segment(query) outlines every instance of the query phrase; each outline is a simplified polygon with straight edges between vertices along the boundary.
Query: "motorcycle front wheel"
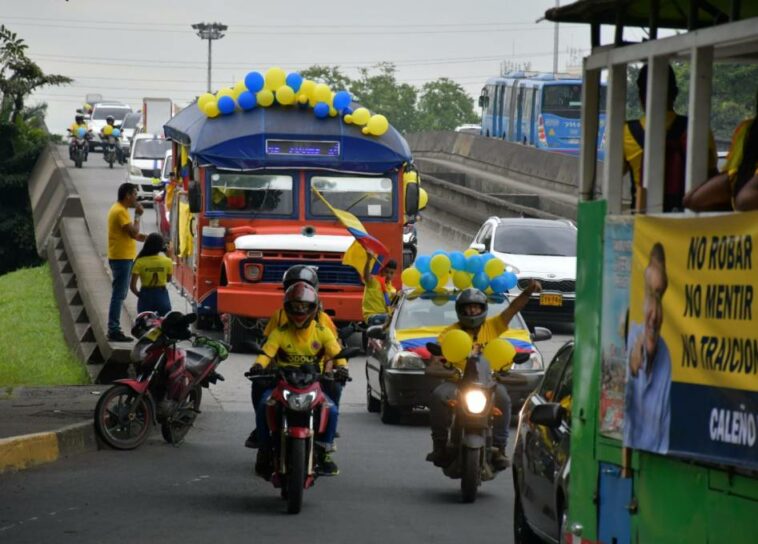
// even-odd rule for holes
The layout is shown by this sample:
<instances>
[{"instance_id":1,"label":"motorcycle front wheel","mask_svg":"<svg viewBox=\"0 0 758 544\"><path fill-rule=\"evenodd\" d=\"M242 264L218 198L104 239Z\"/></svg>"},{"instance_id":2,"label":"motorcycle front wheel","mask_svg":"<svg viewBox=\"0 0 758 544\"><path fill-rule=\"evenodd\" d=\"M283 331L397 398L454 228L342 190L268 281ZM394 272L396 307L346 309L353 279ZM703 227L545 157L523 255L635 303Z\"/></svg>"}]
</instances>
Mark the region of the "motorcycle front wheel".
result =
<instances>
[{"instance_id":1,"label":"motorcycle front wheel","mask_svg":"<svg viewBox=\"0 0 758 544\"><path fill-rule=\"evenodd\" d=\"M462 498L464 503L471 503L476 500L477 492L480 481L481 471L480 465L481 449L474 449L462 447L461 474L461 488Z\"/></svg>"},{"instance_id":2,"label":"motorcycle front wheel","mask_svg":"<svg viewBox=\"0 0 758 544\"><path fill-rule=\"evenodd\" d=\"M140 397L136 392L126 385L118 384L107 390L98 401L95 411L95 427L98 433L105 442L114 449L127 450L134 449L143 444L148 437L153 420L153 413L152 404L146 396Z\"/></svg>"},{"instance_id":3,"label":"motorcycle front wheel","mask_svg":"<svg viewBox=\"0 0 758 544\"><path fill-rule=\"evenodd\" d=\"M286 489L287 513L294 514L301 512L306 474L306 465L307 449L305 439L290 439L288 445L289 449L287 462Z\"/></svg>"},{"instance_id":4,"label":"motorcycle front wheel","mask_svg":"<svg viewBox=\"0 0 758 544\"><path fill-rule=\"evenodd\" d=\"M202 397L202 391L200 386L196 386L189 393L182 406L176 410L175 415L176 419L161 424L161 433L165 441L171 444L178 444L183 441L192 426L195 417L190 418L182 414L190 410L199 411Z\"/></svg>"}]
</instances>

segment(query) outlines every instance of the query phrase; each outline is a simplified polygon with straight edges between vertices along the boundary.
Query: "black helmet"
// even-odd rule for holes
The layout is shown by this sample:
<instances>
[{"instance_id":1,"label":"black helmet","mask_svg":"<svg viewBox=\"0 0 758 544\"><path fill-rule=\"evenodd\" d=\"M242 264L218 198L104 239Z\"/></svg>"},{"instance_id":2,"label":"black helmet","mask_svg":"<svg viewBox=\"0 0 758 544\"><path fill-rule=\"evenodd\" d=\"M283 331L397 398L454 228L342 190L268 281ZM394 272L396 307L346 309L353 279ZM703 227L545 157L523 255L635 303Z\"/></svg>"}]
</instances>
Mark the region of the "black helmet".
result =
<instances>
[{"instance_id":1,"label":"black helmet","mask_svg":"<svg viewBox=\"0 0 758 544\"><path fill-rule=\"evenodd\" d=\"M319 286L319 282L317 272L314 267L306 265L295 265L286 270L283 276L283 287L286 292L295 282L304 282L318 290Z\"/></svg>"},{"instance_id":2,"label":"black helmet","mask_svg":"<svg viewBox=\"0 0 758 544\"><path fill-rule=\"evenodd\" d=\"M319 306L319 300L318 293L314 287L304 281L300 281L293 284L286 290L284 300L284 309L289 322L293 324L296 328L303 328L307 327L317 314Z\"/></svg>"},{"instance_id":3,"label":"black helmet","mask_svg":"<svg viewBox=\"0 0 758 544\"><path fill-rule=\"evenodd\" d=\"M114 122L114 117L112 115L108 115L106 118L106 123L111 124Z\"/></svg>"},{"instance_id":4,"label":"black helmet","mask_svg":"<svg viewBox=\"0 0 758 544\"><path fill-rule=\"evenodd\" d=\"M468 329L475 329L481 326L484 322L487 316L488 304L488 300L486 295L481 290L473 288L469 288L464 290L457 296L455 306L457 317L462 327ZM480 305L480 312L475 315L469 315L464 312L464 307L470 305Z\"/></svg>"},{"instance_id":5,"label":"black helmet","mask_svg":"<svg viewBox=\"0 0 758 544\"><path fill-rule=\"evenodd\" d=\"M155 312L146 311L148 312L141 312L136 318L131 331L132 336L138 339L160 323L158 316Z\"/></svg>"},{"instance_id":6,"label":"black helmet","mask_svg":"<svg viewBox=\"0 0 758 544\"><path fill-rule=\"evenodd\" d=\"M83 124L84 122L84 116L82 115L76 115L75 118L75 122L78 124Z\"/></svg>"},{"instance_id":7,"label":"black helmet","mask_svg":"<svg viewBox=\"0 0 758 544\"><path fill-rule=\"evenodd\" d=\"M177 311L170 311L164 318L161 324L161 329L165 335L174 340L186 340L191 338L192 334L190 330L189 325L194 322L196 318L196 314L189 314L185 315Z\"/></svg>"}]
</instances>

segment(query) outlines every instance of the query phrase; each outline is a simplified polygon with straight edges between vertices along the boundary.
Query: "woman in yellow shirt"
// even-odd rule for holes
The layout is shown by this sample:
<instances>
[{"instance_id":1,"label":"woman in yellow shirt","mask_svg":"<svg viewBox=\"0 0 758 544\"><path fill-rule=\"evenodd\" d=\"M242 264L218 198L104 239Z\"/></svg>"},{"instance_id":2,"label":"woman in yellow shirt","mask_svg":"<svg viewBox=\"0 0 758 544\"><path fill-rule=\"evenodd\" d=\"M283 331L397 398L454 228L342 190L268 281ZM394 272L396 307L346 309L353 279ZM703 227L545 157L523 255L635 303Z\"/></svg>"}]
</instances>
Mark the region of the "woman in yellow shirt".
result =
<instances>
[{"instance_id":1,"label":"woman in yellow shirt","mask_svg":"<svg viewBox=\"0 0 758 544\"><path fill-rule=\"evenodd\" d=\"M153 311L160 315L165 315L172 310L166 285L171 279L173 268L173 261L163 253L167 251L163 237L157 233L151 233L147 238L141 251L135 260L132 269L130 289L138 298L138 312ZM138 280L140 281L141 287L137 289Z\"/></svg>"}]
</instances>

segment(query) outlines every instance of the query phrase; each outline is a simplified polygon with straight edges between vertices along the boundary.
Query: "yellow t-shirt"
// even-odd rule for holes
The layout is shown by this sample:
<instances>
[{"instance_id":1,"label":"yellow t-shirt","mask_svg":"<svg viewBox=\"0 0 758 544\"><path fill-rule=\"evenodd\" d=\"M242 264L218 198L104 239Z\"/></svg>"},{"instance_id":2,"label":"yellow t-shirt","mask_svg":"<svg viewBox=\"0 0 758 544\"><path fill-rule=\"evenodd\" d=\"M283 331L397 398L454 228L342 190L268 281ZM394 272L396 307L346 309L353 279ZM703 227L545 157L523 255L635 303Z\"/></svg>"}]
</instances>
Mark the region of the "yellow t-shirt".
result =
<instances>
[{"instance_id":1,"label":"yellow t-shirt","mask_svg":"<svg viewBox=\"0 0 758 544\"><path fill-rule=\"evenodd\" d=\"M115 260L134 260L137 254L136 245L136 241L122 228L132 222L127 208L123 206L120 202L116 202L110 209L108 213L107 223L108 227L108 259Z\"/></svg>"},{"instance_id":2,"label":"yellow t-shirt","mask_svg":"<svg viewBox=\"0 0 758 544\"><path fill-rule=\"evenodd\" d=\"M283 308L281 308L275 312L269 320L263 334L266 337L270 336L275 329L287 324L288 320L286 313ZM337 330L330 316L323 311L319 311L317 321L319 324L328 329L337 337Z\"/></svg>"},{"instance_id":3,"label":"yellow t-shirt","mask_svg":"<svg viewBox=\"0 0 758 544\"><path fill-rule=\"evenodd\" d=\"M453 330L463 330L468 333L475 345L485 346L489 342L500 337L505 332L508 330L508 323L505 323L501 315L488 318L483 323L476 334L462 328L458 322L447 327L438 335L438 341L441 345L446 334ZM464 370L466 361L464 360L455 363L451 362L452 365L458 368L462 371ZM501 369L499 368L493 368L493 372Z\"/></svg>"},{"instance_id":4,"label":"yellow t-shirt","mask_svg":"<svg viewBox=\"0 0 758 544\"><path fill-rule=\"evenodd\" d=\"M289 324L276 328L268 338L262 349L265 354L257 357L256 362L265 368L270 364L271 359L276 358L278 366L300 366L308 364L320 366L321 360L332 358L340 352L341 348L334 334L327 328L313 321L305 329L298 329Z\"/></svg>"},{"instance_id":5,"label":"yellow t-shirt","mask_svg":"<svg viewBox=\"0 0 758 544\"><path fill-rule=\"evenodd\" d=\"M81 125L74 122L69 127L73 135L77 135L77 132L79 128L84 128L86 132L87 128L87 124L81 124Z\"/></svg>"},{"instance_id":6,"label":"yellow t-shirt","mask_svg":"<svg viewBox=\"0 0 758 544\"><path fill-rule=\"evenodd\" d=\"M728 173L730 185L733 187L736 180L736 175L742 162L743 157L744 141L755 119L746 119L739 124L733 133L729 150L726 162L721 173ZM758 174L758 169L756 169L756 174Z\"/></svg>"},{"instance_id":7,"label":"yellow t-shirt","mask_svg":"<svg viewBox=\"0 0 758 544\"><path fill-rule=\"evenodd\" d=\"M164 287L168 281L168 277L173 273L173 263L170 258L161 254L152 256L137 258L134 263L132 270L132 275L139 275L140 279L141 287Z\"/></svg>"},{"instance_id":8,"label":"yellow t-shirt","mask_svg":"<svg viewBox=\"0 0 758 544\"><path fill-rule=\"evenodd\" d=\"M364 292L362 304L362 310L364 321L373 315L389 313L389 304L385 298L385 293L382 289L382 284L376 276L371 276L364 288ZM387 284L387 295L390 301L397 291L391 284Z\"/></svg>"}]
</instances>

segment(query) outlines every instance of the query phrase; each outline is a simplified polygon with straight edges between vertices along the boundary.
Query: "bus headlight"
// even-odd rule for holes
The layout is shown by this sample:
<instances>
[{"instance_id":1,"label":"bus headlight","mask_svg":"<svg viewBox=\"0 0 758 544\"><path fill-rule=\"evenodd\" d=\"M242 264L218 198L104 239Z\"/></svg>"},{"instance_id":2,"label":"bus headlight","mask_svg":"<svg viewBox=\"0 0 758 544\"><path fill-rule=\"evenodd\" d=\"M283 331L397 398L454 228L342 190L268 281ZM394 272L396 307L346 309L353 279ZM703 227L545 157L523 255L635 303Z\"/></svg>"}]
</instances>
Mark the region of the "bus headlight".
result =
<instances>
[{"instance_id":1,"label":"bus headlight","mask_svg":"<svg viewBox=\"0 0 758 544\"><path fill-rule=\"evenodd\" d=\"M473 414L479 414L483 412L487 404L487 398L482 390L474 389L466 392L464 396L467 410Z\"/></svg>"},{"instance_id":2,"label":"bus headlight","mask_svg":"<svg viewBox=\"0 0 758 544\"><path fill-rule=\"evenodd\" d=\"M244 275L244 279L250 282L258 282L262 280L263 274L263 267L261 264L253 263L246 263L243 268Z\"/></svg>"}]
</instances>

